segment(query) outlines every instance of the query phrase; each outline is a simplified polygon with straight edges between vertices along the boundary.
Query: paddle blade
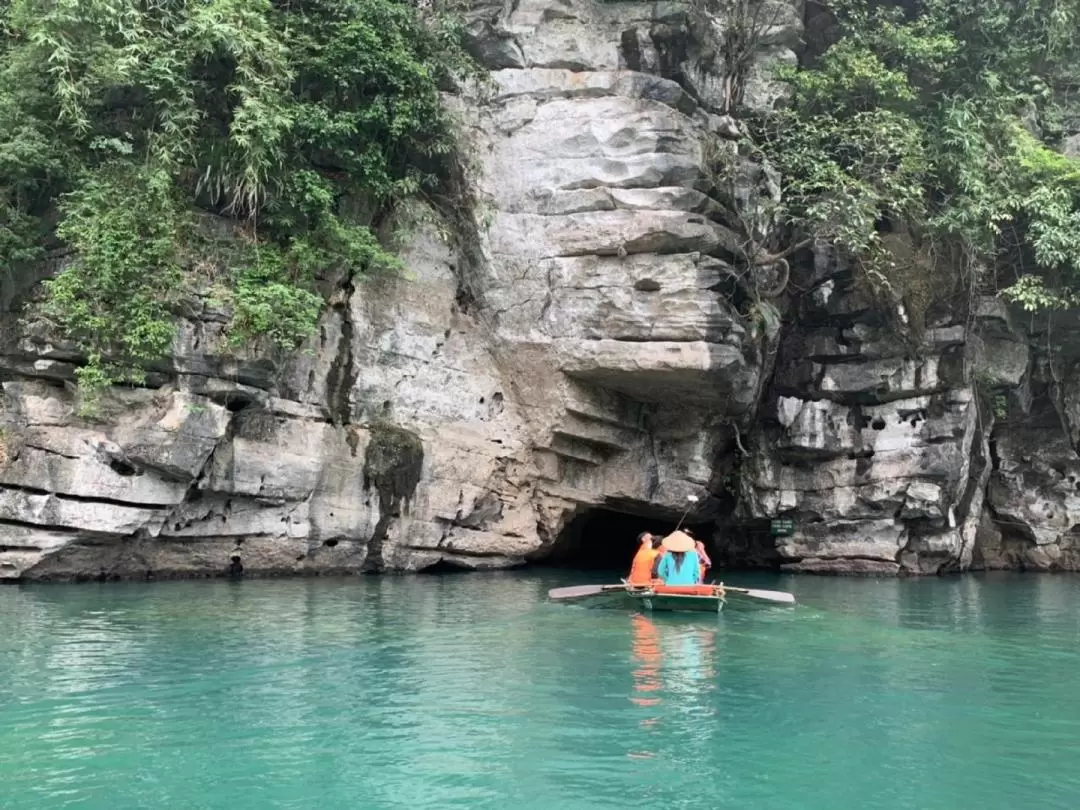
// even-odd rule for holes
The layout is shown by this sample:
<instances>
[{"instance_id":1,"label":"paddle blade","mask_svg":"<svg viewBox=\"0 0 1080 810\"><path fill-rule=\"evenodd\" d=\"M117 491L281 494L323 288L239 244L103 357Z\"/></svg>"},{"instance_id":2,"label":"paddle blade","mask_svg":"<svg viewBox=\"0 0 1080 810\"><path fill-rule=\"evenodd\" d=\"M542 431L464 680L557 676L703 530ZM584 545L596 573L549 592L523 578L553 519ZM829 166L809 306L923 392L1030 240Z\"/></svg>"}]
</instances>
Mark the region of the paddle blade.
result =
<instances>
[{"instance_id":1,"label":"paddle blade","mask_svg":"<svg viewBox=\"0 0 1080 810\"><path fill-rule=\"evenodd\" d=\"M573 599L597 595L606 591L621 588L624 586L602 585L580 585L553 589L548 591L548 597L555 600L566 599Z\"/></svg>"},{"instance_id":2,"label":"paddle blade","mask_svg":"<svg viewBox=\"0 0 1080 810\"><path fill-rule=\"evenodd\" d=\"M752 598L784 604L795 604L795 597L791 593L776 591L756 589L746 589L726 588L730 592Z\"/></svg>"}]
</instances>

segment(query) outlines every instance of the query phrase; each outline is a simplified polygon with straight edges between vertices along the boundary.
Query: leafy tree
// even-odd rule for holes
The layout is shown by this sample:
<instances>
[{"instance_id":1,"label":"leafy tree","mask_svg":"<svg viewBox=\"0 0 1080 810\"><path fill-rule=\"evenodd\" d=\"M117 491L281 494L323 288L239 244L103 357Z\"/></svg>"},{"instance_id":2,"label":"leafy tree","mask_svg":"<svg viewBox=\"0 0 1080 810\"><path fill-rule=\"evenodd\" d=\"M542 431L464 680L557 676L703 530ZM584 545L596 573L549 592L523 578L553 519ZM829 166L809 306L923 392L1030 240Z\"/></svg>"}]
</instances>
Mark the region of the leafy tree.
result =
<instances>
[{"instance_id":1,"label":"leafy tree","mask_svg":"<svg viewBox=\"0 0 1080 810\"><path fill-rule=\"evenodd\" d=\"M756 139L785 182L782 214L794 231L834 242L886 287L902 288L911 272L937 273L941 263L930 261L918 272L885 234L902 230L911 246L938 256L984 283L993 278L1005 278L1003 294L1030 308L1073 305L1080 282L1080 163L1051 148L1068 131L1080 84L1080 0L906 0L889 4L864 0L824 0L837 23L835 38L801 68L784 70L792 90L781 110L754 122Z\"/></svg>"},{"instance_id":2,"label":"leafy tree","mask_svg":"<svg viewBox=\"0 0 1080 810\"><path fill-rule=\"evenodd\" d=\"M174 333L173 312L182 297L201 282L211 246L193 213L199 209L232 218L240 233L222 281L233 307L232 337L240 341L264 335L289 348L311 335L321 306L314 282L331 268L353 273L397 266L372 232L380 211L395 200L435 185L440 158L452 148L451 130L438 93L453 77L471 69L451 18L437 8L422 12L409 0L0 0L0 260L15 268L37 260L56 237L74 249L74 259L48 284L44 311L64 335L76 341L90 360L80 379L86 385L139 378L141 366L167 353Z\"/></svg>"}]
</instances>

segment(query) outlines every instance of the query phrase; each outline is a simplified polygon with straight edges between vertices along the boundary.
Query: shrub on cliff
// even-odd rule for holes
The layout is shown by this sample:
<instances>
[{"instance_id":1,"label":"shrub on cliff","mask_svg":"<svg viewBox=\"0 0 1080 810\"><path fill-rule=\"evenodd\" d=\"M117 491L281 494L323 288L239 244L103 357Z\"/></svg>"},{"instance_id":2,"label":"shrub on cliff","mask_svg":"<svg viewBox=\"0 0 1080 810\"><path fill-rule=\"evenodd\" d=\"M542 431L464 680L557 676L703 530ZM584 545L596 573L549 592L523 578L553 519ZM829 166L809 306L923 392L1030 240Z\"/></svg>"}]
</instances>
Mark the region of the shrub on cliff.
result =
<instances>
[{"instance_id":1,"label":"shrub on cliff","mask_svg":"<svg viewBox=\"0 0 1080 810\"><path fill-rule=\"evenodd\" d=\"M174 335L172 308L215 258L192 213L199 208L234 219L238 230L226 272L213 279L232 303L234 338L263 336L292 347L312 333L321 304L313 285L320 272L332 268L353 272L396 265L371 229L387 203L433 184L437 158L451 149L450 129L439 101L439 86L468 65L451 21L436 11L422 12L407 0L6 0L0 3L0 260L11 266L36 261L57 236L72 248L74 258L47 286L45 313L91 359L80 381L98 385L139 376L142 365L167 353Z\"/></svg>"},{"instance_id":2,"label":"shrub on cliff","mask_svg":"<svg viewBox=\"0 0 1080 810\"><path fill-rule=\"evenodd\" d=\"M889 4L856 0L821 0L837 22L830 41L808 55L802 68L786 71L792 92L780 111L757 122L755 136L784 177L784 213L792 226L838 244L883 286L901 294L919 273L923 290L934 289L934 274L959 269L970 282L1004 287L1004 294L1030 308L1068 306L1077 303L1080 284L1080 162L1055 152L1051 145L1080 127L1068 119L1080 82L1080 0L906 0ZM887 237L903 231L902 241Z\"/></svg>"}]
</instances>

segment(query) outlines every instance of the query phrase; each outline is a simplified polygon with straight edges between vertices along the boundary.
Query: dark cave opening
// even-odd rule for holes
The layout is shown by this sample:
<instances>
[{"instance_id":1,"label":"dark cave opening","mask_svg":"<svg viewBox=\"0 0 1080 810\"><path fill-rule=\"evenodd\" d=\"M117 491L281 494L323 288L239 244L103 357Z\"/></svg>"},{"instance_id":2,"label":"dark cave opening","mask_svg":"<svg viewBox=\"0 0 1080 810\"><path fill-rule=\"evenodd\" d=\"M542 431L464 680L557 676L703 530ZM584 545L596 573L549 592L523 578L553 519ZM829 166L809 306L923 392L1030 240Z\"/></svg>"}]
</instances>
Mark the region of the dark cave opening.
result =
<instances>
[{"instance_id":1,"label":"dark cave opening","mask_svg":"<svg viewBox=\"0 0 1080 810\"><path fill-rule=\"evenodd\" d=\"M429 575L458 574L469 573L473 570L467 566L456 562L452 560L442 559L431 565L424 568L418 572L422 575Z\"/></svg>"},{"instance_id":2,"label":"dark cave opening","mask_svg":"<svg viewBox=\"0 0 1080 810\"><path fill-rule=\"evenodd\" d=\"M608 508L594 507L581 510L572 517L559 535L549 552L539 563L548 566L581 570L621 572L625 575L638 548L638 535L644 531L664 536L676 528L679 519L663 515L636 514ZM692 515L681 526L695 538L704 541L708 554L713 555L713 536L716 526L713 520L703 520Z\"/></svg>"}]
</instances>

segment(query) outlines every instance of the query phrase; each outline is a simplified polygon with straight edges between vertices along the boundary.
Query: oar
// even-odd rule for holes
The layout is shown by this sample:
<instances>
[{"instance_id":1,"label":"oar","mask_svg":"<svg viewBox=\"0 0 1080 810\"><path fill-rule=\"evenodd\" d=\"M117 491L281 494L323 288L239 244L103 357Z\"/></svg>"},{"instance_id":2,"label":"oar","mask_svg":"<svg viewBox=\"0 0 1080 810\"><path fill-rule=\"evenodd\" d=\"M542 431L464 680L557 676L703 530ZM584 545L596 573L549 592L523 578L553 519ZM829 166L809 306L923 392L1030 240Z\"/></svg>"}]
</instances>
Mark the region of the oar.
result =
<instances>
[{"instance_id":1,"label":"oar","mask_svg":"<svg viewBox=\"0 0 1080 810\"><path fill-rule=\"evenodd\" d=\"M604 592L622 590L626 587L621 584L618 585L586 585L565 587L549 590L548 595L549 599L570 599L596 595Z\"/></svg>"},{"instance_id":2,"label":"oar","mask_svg":"<svg viewBox=\"0 0 1080 810\"><path fill-rule=\"evenodd\" d=\"M795 604L795 598L792 593L767 590L739 588L726 585L722 585L723 589L727 592L743 595L748 597L768 601L787 604Z\"/></svg>"}]
</instances>

